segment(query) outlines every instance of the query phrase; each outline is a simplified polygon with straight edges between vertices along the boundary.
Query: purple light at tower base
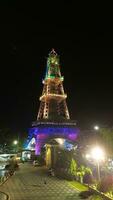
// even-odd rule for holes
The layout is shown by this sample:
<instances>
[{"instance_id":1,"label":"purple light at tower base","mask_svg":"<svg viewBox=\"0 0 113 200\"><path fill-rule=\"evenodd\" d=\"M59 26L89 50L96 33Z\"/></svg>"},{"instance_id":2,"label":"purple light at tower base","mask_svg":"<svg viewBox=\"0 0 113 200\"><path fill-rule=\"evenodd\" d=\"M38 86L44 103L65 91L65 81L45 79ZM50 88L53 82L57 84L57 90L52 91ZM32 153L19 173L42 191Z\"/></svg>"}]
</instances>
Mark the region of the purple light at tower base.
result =
<instances>
[{"instance_id":1,"label":"purple light at tower base","mask_svg":"<svg viewBox=\"0 0 113 200\"><path fill-rule=\"evenodd\" d=\"M53 127L35 127L30 129L29 134L29 142L27 143L31 143L30 142L33 137L36 139L35 149L35 153L36 155L40 155L41 149L46 142L52 139L57 138L62 138L72 141L76 141L79 133L79 129L78 128L68 127L61 127L55 126L57 127L51 126Z\"/></svg>"},{"instance_id":2,"label":"purple light at tower base","mask_svg":"<svg viewBox=\"0 0 113 200\"><path fill-rule=\"evenodd\" d=\"M36 143L35 148L35 155L40 155L41 149L41 145Z\"/></svg>"},{"instance_id":3,"label":"purple light at tower base","mask_svg":"<svg viewBox=\"0 0 113 200\"><path fill-rule=\"evenodd\" d=\"M78 135L73 133L71 134L69 134L68 137L69 140L74 141L76 140Z\"/></svg>"}]
</instances>

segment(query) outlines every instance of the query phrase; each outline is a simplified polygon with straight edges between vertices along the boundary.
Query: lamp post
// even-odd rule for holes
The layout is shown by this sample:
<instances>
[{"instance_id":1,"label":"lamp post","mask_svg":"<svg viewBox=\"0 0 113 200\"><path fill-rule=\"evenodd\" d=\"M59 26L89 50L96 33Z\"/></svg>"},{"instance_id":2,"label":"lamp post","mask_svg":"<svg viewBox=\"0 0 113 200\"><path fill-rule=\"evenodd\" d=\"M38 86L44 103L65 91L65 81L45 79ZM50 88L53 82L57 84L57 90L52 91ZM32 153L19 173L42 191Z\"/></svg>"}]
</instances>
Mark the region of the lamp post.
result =
<instances>
[{"instance_id":1,"label":"lamp post","mask_svg":"<svg viewBox=\"0 0 113 200\"><path fill-rule=\"evenodd\" d=\"M104 160L104 153L102 149L99 147L97 146L93 148L91 152L92 159L93 158L96 162L97 167L97 171L98 181L100 181L100 162Z\"/></svg>"},{"instance_id":2,"label":"lamp post","mask_svg":"<svg viewBox=\"0 0 113 200\"><path fill-rule=\"evenodd\" d=\"M98 135L97 134L99 130L100 129L98 125L96 125L93 127L95 131L95 139L97 145Z\"/></svg>"},{"instance_id":3,"label":"lamp post","mask_svg":"<svg viewBox=\"0 0 113 200\"><path fill-rule=\"evenodd\" d=\"M18 141L16 140L14 140L13 143L15 146L15 153L17 150Z\"/></svg>"}]
</instances>

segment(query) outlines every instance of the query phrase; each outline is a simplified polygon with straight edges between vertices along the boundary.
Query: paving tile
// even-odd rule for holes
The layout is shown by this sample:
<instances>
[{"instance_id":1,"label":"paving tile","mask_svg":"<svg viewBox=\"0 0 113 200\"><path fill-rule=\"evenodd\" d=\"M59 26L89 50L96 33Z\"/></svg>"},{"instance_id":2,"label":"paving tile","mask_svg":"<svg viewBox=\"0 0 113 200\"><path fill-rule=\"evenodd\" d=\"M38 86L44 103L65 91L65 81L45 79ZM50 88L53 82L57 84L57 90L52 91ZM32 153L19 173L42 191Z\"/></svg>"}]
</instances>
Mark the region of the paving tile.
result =
<instances>
[{"instance_id":1,"label":"paving tile","mask_svg":"<svg viewBox=\"0 0 113 200\"><path fill-rule=\"evenodd\" d=\"M15 175L10 178L9 179L1 188L1 190L9 194L11 199L12 200L79 200L78 192L73 188L71 188L65 180L59 180L58 178L54 177L49 177L45 172L46 169L41 167L35 167L35 168L30 164L24 163L26 164L21 164L20 168L15 174ZM46 184L44 184L44 182L46 179Z\"/></svg>"}]
</instances>

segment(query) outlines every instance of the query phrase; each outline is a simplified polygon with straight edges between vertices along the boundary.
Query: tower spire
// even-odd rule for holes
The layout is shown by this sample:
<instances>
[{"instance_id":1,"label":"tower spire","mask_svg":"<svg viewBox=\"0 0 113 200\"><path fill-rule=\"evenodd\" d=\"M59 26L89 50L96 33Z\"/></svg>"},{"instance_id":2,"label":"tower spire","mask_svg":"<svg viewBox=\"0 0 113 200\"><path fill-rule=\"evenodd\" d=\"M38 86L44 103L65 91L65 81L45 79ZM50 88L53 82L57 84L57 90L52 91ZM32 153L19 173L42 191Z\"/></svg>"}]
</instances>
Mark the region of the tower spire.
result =
<instances>
[{"instance_id":1,"label":"tower spire","mask_svg":"<svg viewBox=\"0 0 113 200\"><path fill-rule=\"evenodd\" d=\"M53 47L51 51L49 54L49 55L52 54L57 55L56 51L55 51Z\"/></svg>"},{"instance_id":2,"label":"tower spire","mask_svg":"<svg viewBox=\"0 0 113 200\"><path fill-rule=\"evenodd\" d=\"M61 78L60 67L59 61L59 57L57 53L56 53L54 49L52 49L52 50L49 54L48 58L47 59L47 65L45 79L51 78L51 79L59 77Z\"/></svg>"}]
</instances>

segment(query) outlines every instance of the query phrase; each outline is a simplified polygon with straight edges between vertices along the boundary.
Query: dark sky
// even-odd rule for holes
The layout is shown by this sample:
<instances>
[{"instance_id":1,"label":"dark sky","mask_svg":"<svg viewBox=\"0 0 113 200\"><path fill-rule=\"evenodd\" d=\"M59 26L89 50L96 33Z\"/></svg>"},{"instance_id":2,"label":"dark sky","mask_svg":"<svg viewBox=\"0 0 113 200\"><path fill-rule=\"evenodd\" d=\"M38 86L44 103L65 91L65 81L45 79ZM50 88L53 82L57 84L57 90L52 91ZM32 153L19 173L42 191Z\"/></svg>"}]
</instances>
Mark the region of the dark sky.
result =
<instances>
[{"instance_id":1,"label":"dark sky","mask_svg":"<svg viewBox=\"0 0 113 200\"><path fill-rule=\"evenodd\" d=\"M36 118L39 106L39 97L42 91L42 84L41 82L44 76L46 68L46 59L51 49L54 48L60 56L61 68L62 75L64 76L64 85L65 91L68 95L67 102L70 113L72 119L76 119L78 121L78 125L83 128L90 128L96 124L102 126L106 125L113 126L113 45L113 33L111 32L96 31L80 32L76 25L76 19L71 14L71 10L67 11L69 6L73 5L65 5L64 13L62 13L62 7L57 11L57 15L53 12L49 12L45 4L45 10L40 10L40 7L30 4L26 6L22 5L18 6L13 3L9 5L6 3L1 5L1 26L0 47L1 51L0 68L0 128L9 127L13 129L21 130L31 126L32 121L36 120Z\"/></svg>"}]
</instances>

